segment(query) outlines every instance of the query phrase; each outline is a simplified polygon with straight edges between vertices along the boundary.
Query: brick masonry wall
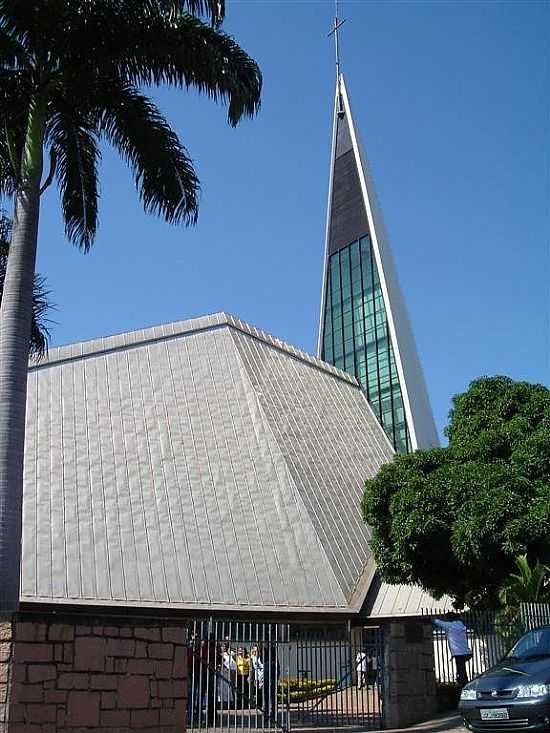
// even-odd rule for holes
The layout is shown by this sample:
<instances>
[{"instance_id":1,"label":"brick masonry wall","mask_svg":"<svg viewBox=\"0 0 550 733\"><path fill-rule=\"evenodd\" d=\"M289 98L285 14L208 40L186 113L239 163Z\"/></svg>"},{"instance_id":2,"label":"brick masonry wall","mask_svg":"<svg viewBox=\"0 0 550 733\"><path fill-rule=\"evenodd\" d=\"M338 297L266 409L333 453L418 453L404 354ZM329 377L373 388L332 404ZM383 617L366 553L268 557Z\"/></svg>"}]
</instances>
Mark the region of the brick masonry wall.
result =
<instances>
[{"instance_id":1,"label":"brick masonry wall","mask_svg":"<svg viewBox=\"0 0 550 733\"><path fill-rule=\"evenodd\" d=\"M432 718L437 712L437 704L434 655L431 623L412 619L408 619L401 622L392 622L384 629L384 698L385 724L387 728L404 728Z\"/></svg>"},{"instance_id":2,"label":"brick masonry wall","mask_svg":"<svg viewBox=\"0 0 550 733\"><path fill-rule=\"evenodd\" d=\"M86 618L43 614L39 617L20 614L16 620L0 619L0 732L5 733L116 733L139 731L143 733L180 733L185 730L187 685L186 680L187 655L185 629L173 622L94 617Z\"/></svg>"}]
</instances>

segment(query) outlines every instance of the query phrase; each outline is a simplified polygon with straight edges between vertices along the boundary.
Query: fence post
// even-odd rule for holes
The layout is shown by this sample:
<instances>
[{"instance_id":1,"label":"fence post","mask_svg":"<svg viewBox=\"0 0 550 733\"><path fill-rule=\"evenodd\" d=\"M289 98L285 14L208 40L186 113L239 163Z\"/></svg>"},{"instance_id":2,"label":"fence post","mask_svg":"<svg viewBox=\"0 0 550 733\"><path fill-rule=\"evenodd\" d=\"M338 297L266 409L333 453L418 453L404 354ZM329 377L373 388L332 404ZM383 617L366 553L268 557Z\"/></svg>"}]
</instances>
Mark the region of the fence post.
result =
<instances>
[{"instance_id":1,"label":"fence post","mask_svg":"<svg viewBox=\"0 0 550 733\"><path fill-rule=\"evenodd\" d=\"M384 722L386 728L406 727L431 718L437 711L437 702L434 665L434 654L431 623L429 619L415 618L389 622L384 631Z\"/></svg>"}]
</instances>

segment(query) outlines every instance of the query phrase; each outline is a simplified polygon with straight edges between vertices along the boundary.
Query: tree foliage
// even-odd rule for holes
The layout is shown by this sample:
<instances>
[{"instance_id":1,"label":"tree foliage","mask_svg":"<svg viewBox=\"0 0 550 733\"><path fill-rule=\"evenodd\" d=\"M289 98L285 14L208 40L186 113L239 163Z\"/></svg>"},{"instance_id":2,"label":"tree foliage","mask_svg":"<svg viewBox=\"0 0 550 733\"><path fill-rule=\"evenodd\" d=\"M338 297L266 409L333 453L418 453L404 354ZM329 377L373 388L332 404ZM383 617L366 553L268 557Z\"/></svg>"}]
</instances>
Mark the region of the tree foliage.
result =
<instances>
[{"instance_id":1,"label":"tree foliage","mask_svg":"<svg viewBox=\"0 0 550 733\"><path fill-rule=\"evenodd\" d=\"M437 598L448 594L459 606L496 606L499 590L515 567L514 559L523 554L547 564L550 559L550 390L543 386L514 381L504 376L474 380L466 393L455 396L446 431L449 446L397 456L366 483L362 506L364 519L373 529L372 548L382 577L388 582L419 584Z\"/></svg>"},{"instance_id":2,"label":"tree foliage","mask_svg":"<svg viewBox=\"0 0 550 733\"><path fill-rule=\"evenodd\" d=\"M219 26L224 17L224 3L213 0L41 0L30 2L0 0L0 197L13 195L25 182L31 157L41 166L42 147L49 158L50 168L59 188L67 238L85 251L93 244L98 224L100 140L108 142L129 166L144 209L172 223L193 224L197 219L199 183L191 159L184 145L146 91L153 86L193 87L200 93L227 105L229 122L233 127L245 116L253 116L259 109L262 80L258 65Z\"/></svg>"},{"instance_id":3,"label":"tree foliage","mask_svg":"<svg viewBox=\"0 0 550 733\"><path fill-rule=\"evenodd\" d=\"M47 315L52 306L49 300L49 292L46 287L46 282L43 276L36 274L34 278L33 295L33 307L30 344L30 355L36 358L41 358L47 351L50 334L48 326L49 322ZM10 243L11 229L11 220L0 211L0 304L1 304Z\"/></svg>"}]
</instances>

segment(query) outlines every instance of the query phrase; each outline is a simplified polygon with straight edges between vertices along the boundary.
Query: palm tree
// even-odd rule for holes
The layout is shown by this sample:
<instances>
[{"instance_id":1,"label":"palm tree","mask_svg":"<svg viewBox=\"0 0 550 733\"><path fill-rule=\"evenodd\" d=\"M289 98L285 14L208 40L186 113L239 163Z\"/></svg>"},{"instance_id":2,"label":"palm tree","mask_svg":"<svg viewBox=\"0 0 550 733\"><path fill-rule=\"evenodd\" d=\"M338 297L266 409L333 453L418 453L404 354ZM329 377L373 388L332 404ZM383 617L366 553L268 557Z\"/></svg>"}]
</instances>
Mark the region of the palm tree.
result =
<instances>
[{"instance_id":1,"label":"palm tree","mask_svg":"<svg viewBox=\"0 0 550 733\"><path fill-rule=\"evenodd\" d=\"M46 354L50 335L48 325L47 313L52 307L49 301L49 292L46 288L46 281L43 276L36 274L34 278L33 291L33 307L29 348L31 356L38 360ZM11 235L11 220L0 211L0 305L2 299Z\"/></svg>"},{"instance_id":2,"label":"palm tree","mask_svg":"<svg viewBox=\"0 0 550 733\"><path fill-rule=\"evenodd\" d=\"M531 567L526 554L516 557L515 562L519 572L510 574L509 578L499 592L499 599L503 607L513 613L519 611L521 603L539 603L550 602L550 569L538 561Z\"/></svg>"},{"instance_id":3,"label":"palm tree","mask_svg":"<svg viewBox=\"0 0 550 733\"><path fill-rule=\"evenodd\" d=\"M194 89L228 105L228 122L235 126L243 116L253 116L259 108L262 77L255 62L227 35L218 30L225 13L222 0L0 0L0 196L15 198L12 238L0 311L0 613L18 608L20 560L22 487L27 370L40 196L55 178L58 184L67 238L86 252L93 244L98 222L98 186L99 142L104 139L114 147L130 167L145 211L162 216L167 222L191 224L197 220L198 181L186 150L160 111L142 89L162 85ZM49 172L43 182L44 159L49 160Z\"/></svg>"},{"instance_id":4,"label":"palm tree","mask_svg":"<svg viewBox=\"0 0 550 733\"><path fill-rule=\"evenodd\" d=\"M499 591L499 599L501 606L495 617L495 629L505 642L507 646L511 646L527 629L521 609L523 603L550 603L550 569L538 561L531 567L526 554L517 557L514 561L519 573L511 573L506 581Z\"/></svg>"}]
</instances>

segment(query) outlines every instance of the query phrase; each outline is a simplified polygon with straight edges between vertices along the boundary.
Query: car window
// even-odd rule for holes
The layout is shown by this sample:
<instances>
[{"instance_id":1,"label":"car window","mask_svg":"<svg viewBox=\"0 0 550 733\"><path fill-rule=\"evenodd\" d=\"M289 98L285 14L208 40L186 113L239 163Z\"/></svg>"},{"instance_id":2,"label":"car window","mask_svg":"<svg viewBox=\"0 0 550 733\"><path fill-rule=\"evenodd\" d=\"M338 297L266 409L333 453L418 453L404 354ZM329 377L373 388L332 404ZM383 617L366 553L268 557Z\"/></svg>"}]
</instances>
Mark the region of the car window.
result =
<instances>
[{"instance_id":1,"label":"car window","mask_svg":"<svg viewBox=\"0 0 550 733\"><path fill-rule=\"evenodd\" d=\"M550 628L532 630L524 635L514 646L510 651L507 657L521 658L522 659L529 657L550 655Z\"/></svg>"}]
</instances>

